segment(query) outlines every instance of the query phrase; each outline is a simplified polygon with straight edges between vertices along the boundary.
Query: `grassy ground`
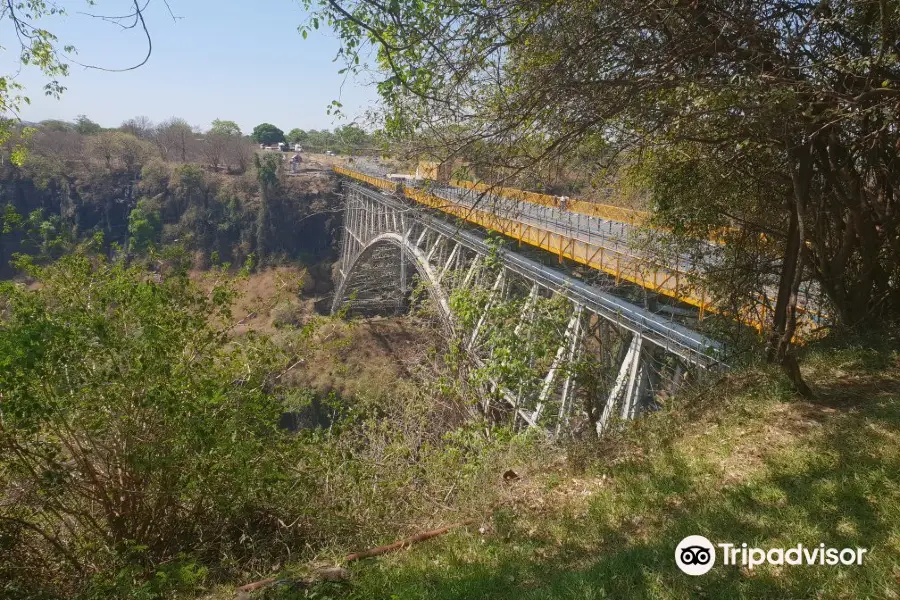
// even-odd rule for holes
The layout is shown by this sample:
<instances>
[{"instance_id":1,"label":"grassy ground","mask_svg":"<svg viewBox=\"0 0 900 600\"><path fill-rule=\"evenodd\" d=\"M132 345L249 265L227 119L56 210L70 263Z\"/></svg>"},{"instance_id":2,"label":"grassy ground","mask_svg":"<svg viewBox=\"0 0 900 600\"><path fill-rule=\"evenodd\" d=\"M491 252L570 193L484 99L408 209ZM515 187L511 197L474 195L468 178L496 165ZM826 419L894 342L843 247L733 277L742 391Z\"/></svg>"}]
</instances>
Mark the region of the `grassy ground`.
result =
<instances>
[{"instance_id":1,"label":"grassy ground","mask_svg":"<svg viewBox=\"0 0 900 600\"><path fill-rule=\"evenodd\" d=\"M474 525L403 551L351 564L350 582L300 590L280 586L265 592L266 597L389 599L561 598L900 598L900 354L857 350L815 352L805 361L805 374L819 396L813 403L793 398L775 373L756 371L734 376L710 392L647 418L597 448L569 447L568 457L548 455L545 462L519 472L520 480L502 484L501 501ZM674 563L674 548L681 539L690 534L703 534L715 543L728 542L766 548L796 545L869 548L863 566L765 566L749 569L718 564L704 577L682 575Z\"/></svg>"}]
</instances>

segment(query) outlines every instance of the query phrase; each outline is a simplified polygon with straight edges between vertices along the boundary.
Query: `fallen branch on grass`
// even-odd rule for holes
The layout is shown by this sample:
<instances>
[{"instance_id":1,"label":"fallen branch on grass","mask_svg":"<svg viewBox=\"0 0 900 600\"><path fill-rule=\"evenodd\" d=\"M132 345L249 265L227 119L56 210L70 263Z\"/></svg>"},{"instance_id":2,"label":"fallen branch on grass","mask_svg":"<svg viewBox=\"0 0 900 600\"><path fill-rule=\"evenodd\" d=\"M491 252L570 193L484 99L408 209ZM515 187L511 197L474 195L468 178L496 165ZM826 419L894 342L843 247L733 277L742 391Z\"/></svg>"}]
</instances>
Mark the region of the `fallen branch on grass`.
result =
<instances>
[{"instance_id":1,"label":"fallen branch on grass","mask_svg":"<svg viewBox=\"0 0 900 600\"><path fill-rule=\"evenodd\" d=\"M414 535L388 545L377 547L347 555L343 560L348 562L384 554L436 537L459 527L470 524L474 521L471 519ZM316 570L319 580L332 581L341 581L349 578L349 572L340 567L327 567ZM236 588L237 596L241 600L249 598L249 593L271 585L277 582L278 578L268 578Z\"/></svg>"},{"instance_id":2,"label":"fallen branch on grass","mask_svg":"<svg viewBox=\"0 0 900 600\"><path fill-rule=\"evenodd\" d=\"M432 538L443 534L453 529L466 525L471 524L472 519L461 522L418 534L393 543L388 545L373 548L363 551L350 554L344 558L344 562L349 562L360 559L385 554Z\"/></svg>"},{"instance_id":3,"label":"fallen branch on grass","mask_svg":"<svg viewBox=\"0 0 900 600\"><path fill-rule=\"evenodd\" d=\"M248 594L253 591L260 589L269 585L276 582L278 580L275 578L267 578L262 580L251 583L237 588L236 591L239 595L242 594Z\"/></svg>"},{"instance_id":4,"label":"fallen branch on grass","mask_svg":"<svg viewBox=\"0 0 900 600\"><path fill-rule=\"evenodd\" d=\"M241 325L243 324L250 319L257 317L257 313L252 311L252 312L248 313L244 318L239 321L238 321L236 325Z\"/></svg>"}]
</instances>

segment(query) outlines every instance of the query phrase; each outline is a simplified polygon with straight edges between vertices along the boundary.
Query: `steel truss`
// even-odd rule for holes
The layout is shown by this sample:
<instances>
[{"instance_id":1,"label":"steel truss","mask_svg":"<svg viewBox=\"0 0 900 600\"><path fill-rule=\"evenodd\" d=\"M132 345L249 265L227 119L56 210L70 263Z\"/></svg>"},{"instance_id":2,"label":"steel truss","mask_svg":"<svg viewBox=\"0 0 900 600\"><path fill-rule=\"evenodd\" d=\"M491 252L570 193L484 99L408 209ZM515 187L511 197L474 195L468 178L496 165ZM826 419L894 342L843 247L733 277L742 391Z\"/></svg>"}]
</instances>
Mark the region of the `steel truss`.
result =
<instances>
[{"instance_id":1,"label":"steel truss","mask_svg":"<svg viewBox=\"0 0 900 600\"><path fill-rule=\"evenodd\" d=\"M466 349L476 364L485 364L494 350L482 342L491 328L491 306L496 302L518 296L522 310L514 333L523 333L532 320L538 299L562 296L572 309L567 324L559 331L559 346L530 395L493 381L490 397L499 398L501 406L484 406L486 413L509 414L515 423L559 434L585 422L601 434L617 421L630 419L654 405L659 398L673 392L684 378L722 367L722 346L714 340L515 252L501 251L497 261L486 260L498 254L482 237L397 195L344 181L345 215L338 284L332 307L334 313L350 300L355 311L405 310L410 290L409 267L424 282L447 328L460 329L450 309L449 294L460 288L481 290L487 295L482 313L470 330L455 332L465 337ZM570 367L578 359L583 371L577 373Z\"/></svg>"}]
</instances>

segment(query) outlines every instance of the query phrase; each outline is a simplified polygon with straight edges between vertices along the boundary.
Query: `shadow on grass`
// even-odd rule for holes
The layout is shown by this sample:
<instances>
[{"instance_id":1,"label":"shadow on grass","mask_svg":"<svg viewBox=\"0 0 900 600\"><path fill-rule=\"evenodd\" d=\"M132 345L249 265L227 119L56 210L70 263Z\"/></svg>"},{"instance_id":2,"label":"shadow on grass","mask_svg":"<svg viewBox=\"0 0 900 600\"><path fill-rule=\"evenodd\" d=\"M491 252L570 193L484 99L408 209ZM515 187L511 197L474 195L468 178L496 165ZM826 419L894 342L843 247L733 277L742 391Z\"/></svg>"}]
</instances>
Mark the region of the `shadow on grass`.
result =
<instances>
[{"instance_id":1,"label":"shadow on grass","mask_svg":"<svg viewBox=\"0 0 900 600\"><path fill-rule=\"evenodd\" d=\"M821 400L811 404L783 398L779 402L796 407L807 423L794 433L791 443L774 448L758 448L763 464L738 483L728 483L712 462L699 462L676 445L677 433L661 440L650 458L626 459L607 469L616 485L599 491L585 514L560 513L531 520L506 517L502 532L481 536L475 531L460 532L394 557L378 559L354 567L354 581L347 587L316 590L314 597L472 599L476 598L543 599L651 598L895 598L900 578L900 394L894 376L880 377L876 373L890 364L882 362L872 365L848 359L844 375L815 381ZM754 569L722 565L719 552L717 565L706 575L694 578L678 571L673 551L680 540L691 534L702 534L716 543L726 542L764 548L814 547L868 548L863 566L764 566Z\"/></svg>"}]
</instances>

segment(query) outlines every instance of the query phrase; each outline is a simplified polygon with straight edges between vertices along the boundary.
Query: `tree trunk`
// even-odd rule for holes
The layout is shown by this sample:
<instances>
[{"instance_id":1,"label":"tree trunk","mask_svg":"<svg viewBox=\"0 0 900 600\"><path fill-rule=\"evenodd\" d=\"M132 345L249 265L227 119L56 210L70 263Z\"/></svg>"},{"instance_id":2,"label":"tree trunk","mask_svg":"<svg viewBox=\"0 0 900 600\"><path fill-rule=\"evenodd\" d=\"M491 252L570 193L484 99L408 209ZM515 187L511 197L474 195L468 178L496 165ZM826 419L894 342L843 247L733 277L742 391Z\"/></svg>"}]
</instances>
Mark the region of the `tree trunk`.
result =
<instances>
[{"instance_id":1,"label":"tree trunk","mask_svg":"<svg viewBox=\"0 0 900 600\"><path fill-rule=\"evenodd\" d=\"M812 397L812 391L803 380L796 359L791 350L797 324L796 313L799 289L803 274L803 262L806 257L805 246L805 215L808 204L812 174L811 148L805 145L790 148L788 154L795 166L792 172L794 195L789 204L790 216L784 261L780 277L778 294L767 356L768 362L780 364L796 392L805 397Z\"/></svg>"},{"instance_id":2,"label":"tree trunk","mask_svg":"<svg viewBox=\"0 0 900 600\"><path fill-rule=\"evenodd\" d=\"M791 294L794 279L799 266L800 251L801 243L800 239L797 213L792 207L785 250L785 254L780 275L779 286L773 318L773 323L769 338L769 345L767 353L767 360L771 363L780 362L787 352L788 348L784 344L785 337L788 332L789 314L793 313L796 305L796 297ZM788 345L793 336L793 332L789 332Z\"/></svg>"}]
</instances>

